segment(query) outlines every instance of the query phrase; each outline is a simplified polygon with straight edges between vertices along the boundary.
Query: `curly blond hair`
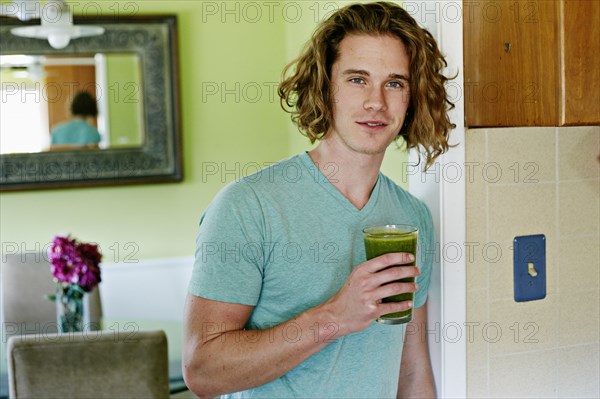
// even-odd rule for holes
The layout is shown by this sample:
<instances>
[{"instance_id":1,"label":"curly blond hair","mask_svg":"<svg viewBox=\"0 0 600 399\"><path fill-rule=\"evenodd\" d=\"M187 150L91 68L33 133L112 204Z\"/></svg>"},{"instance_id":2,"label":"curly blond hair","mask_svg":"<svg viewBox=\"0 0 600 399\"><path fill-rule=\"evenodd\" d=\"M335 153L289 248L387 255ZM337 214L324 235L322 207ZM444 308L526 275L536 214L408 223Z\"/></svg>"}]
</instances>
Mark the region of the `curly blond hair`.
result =
<instances>
[{"instance_id":1,"label":"curly blond hair","mask_svg":"<svg viewBox=\"0 0 600 399\"><path fill-rule=\"evenodd\" d=\"M448 141L449 131L456 126L449 121L448 111L454 107L445 89L445 84L449 79L441 73L447 64L432 35L424 29L402 8L394 3L384 2L353 4L340 9L319 25L299 57L285 67L278 91L282 108L291 114L292 120L309 139L313 143L326 135L333 123L332 98L330 87L332 66L339 57L339 45L347 34L361 34L374 36L389 35L399 38L405 46L410 62L410 103L404 124L397 135L403 138L408 150L421 145L425 151L426 161L426 168L432 165L436 158L450 148Z\"/></svg>"}]
</instances>

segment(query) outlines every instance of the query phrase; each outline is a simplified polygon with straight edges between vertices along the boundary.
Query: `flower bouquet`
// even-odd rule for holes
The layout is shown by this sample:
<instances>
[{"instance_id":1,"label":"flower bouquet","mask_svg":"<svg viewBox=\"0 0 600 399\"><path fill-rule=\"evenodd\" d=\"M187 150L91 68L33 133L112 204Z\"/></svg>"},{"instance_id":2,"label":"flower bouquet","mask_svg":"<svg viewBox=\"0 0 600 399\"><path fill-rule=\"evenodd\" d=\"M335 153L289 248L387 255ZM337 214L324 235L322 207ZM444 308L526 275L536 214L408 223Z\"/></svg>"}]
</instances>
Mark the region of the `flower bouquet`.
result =
<instances>
[{"instance_id":1,"label":"flower bouquet","mask_svg":"<svg viewBox=\"0 0 600 399\"><path fill-rule=\"evenodd\" d=\"M84 323L84 317L83 300L85 293L89 292L101 282L99 265L102 257L96 244L80 243L68 236L58 236L53 239L53 243L48 252L51 269L54 279L58 284L55 298L57 309L58 332L72 332L83 331Z\"/></svg>"}]
</instances>

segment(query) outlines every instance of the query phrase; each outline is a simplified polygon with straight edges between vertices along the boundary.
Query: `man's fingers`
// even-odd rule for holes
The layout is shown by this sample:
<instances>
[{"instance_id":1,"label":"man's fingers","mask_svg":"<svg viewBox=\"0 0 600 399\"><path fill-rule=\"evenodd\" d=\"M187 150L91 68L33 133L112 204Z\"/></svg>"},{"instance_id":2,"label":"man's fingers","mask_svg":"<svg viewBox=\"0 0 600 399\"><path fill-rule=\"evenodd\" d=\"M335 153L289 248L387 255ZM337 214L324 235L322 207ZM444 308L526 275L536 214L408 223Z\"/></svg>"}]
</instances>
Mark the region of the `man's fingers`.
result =
<instances>
[{"instance_id":1,"label":"man's fingers","mask_svg":"<svg viewBox=\"0 0 600 399\"><path fill-rule=\"evenodd\" d=\"M376 287L380 286L396 281L413 277L416 277L420 275L420 270L415 266L398 266L396 267L392 266L385 270L380 271L376 273L370 275L370 282L371 286Z\"/></svg>"},{"instance_id":2,"label":"man's fingers","mask_svg":"<svg viewBox=\"0 0 600 399\"><path fill-rule=\"evenodd\" d=\"M378 305L378 311L380 312L380 316L386 314L400 312L405 311L411 309L414 305L413 301L403 301L401 302L392 302L382 303Z\"/></svg>"},{"instance_id":3,"label":"man's fingers","mask_svg":"<svg viewBox=\"0 0 600 399\"><path fill-rule=\"evenodd\" d=\"M395 282L380 287L375 294L377 300L397 295L411 293L418 291L418 284L411 282Z\"/></svg>"},{"instance_id":4,"label":"man's fingers","mask_svg":"<svg viewBox=\"0 0 600 399\"><path fill-rule=\"evenodd\" d=\"M372 273L375 273L390 266L408 264L414 262L415 258L413 254L402 252L396 253L390 253L379 256L365 262L365 266L366 270Z\"/></svg>"}]
</instances>

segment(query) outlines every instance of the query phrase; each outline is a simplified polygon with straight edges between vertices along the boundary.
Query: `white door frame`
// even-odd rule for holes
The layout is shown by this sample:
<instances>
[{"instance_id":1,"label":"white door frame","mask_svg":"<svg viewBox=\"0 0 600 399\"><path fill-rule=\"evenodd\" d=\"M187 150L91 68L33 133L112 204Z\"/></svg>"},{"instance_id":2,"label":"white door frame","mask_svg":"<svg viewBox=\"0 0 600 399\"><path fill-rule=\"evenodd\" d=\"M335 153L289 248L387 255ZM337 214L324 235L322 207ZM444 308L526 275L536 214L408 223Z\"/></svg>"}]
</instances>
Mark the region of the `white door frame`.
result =
<instances>
[{"instance_id":1,"label":"white door frame","mask_svg":"<svg viewBox=\"0 0 600 399\"><path fill-rule=\"evenodd\" d=\"M442 398L463 398L467 397L466 322L466 273L465 244L466 240L465 151L463 59L462 0L451 1L430 0L417 2L405 1L404 8L433 33L448 64L447 75L459 75L448 84L448 91L456 107L450 113L450 118L457 128L452 131L450 142L458 145L439 158L426 174L420 171L409 174L409 187L411 192L427 204L432 214L438 247L435 256L428 301L428 328L427 335L438 396ZM414 151L409 153L409 164L415 165L419 155Z\"/></svg>"}]
</instances>

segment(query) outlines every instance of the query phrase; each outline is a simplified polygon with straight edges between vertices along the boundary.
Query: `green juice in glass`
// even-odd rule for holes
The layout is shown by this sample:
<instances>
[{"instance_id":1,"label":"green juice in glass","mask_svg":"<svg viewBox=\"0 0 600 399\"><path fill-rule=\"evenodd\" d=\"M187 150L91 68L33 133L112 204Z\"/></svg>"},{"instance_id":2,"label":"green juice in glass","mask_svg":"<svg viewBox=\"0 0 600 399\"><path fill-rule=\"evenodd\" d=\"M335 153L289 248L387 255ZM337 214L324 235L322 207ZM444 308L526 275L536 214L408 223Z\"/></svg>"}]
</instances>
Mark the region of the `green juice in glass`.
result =
<instances>
[{"instance_id":1,"label":"green juice in glass","mask_svg":"<svg viewBox=\"0 0 600 399\"><path fill-rule=\"evenodd\" d=\"M396 225L387 225L370 227L363 230L367 261L371 259L384 254L395 252L404 252L414 254L416 260L417 252L418 230L415 226L398 224ZM401 324L406 323L412 320L413 308L409 310L382 315L377 321L384 324ZM414 293L411 292L383 298L383 302L389 302L414 301ZM415 282L415 277L398 280L404 282ZM411 262L413 263L394 266L389 267L415 266L415 262Z\"/></svg>"}]
</instances>

